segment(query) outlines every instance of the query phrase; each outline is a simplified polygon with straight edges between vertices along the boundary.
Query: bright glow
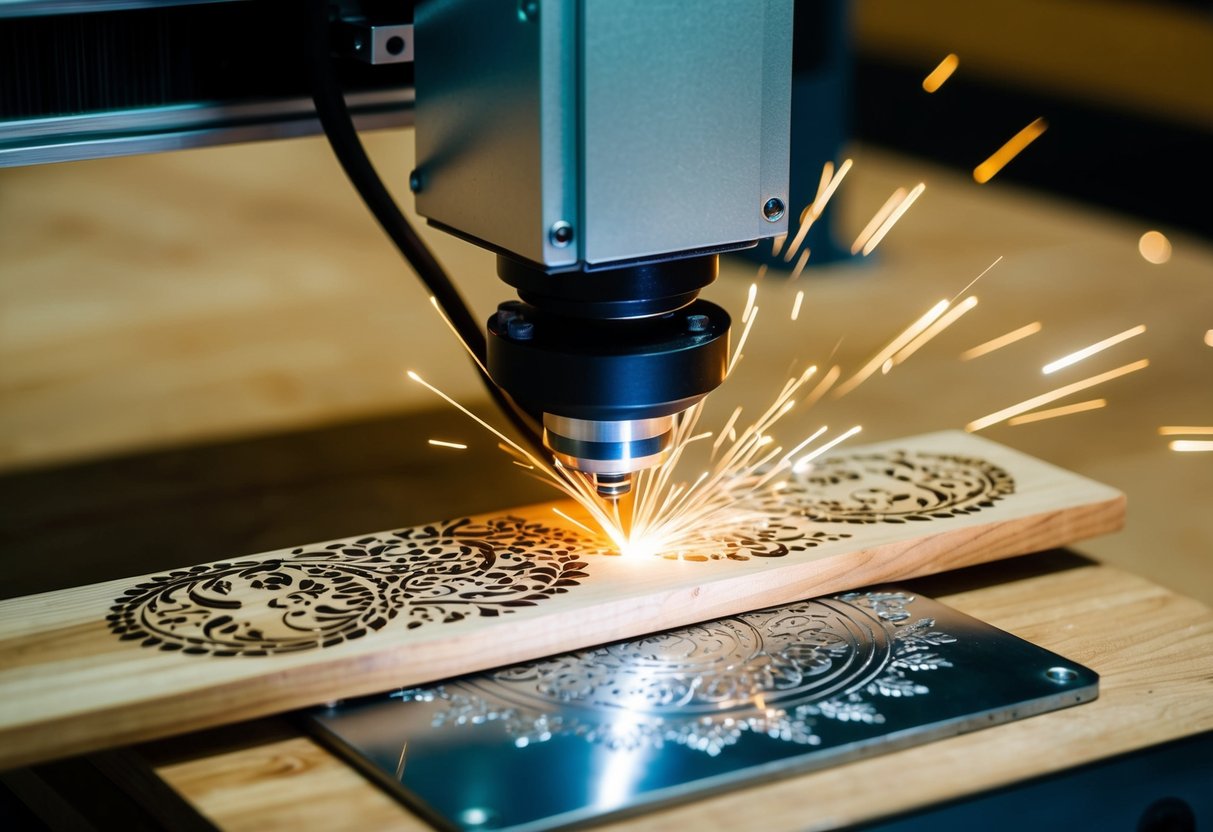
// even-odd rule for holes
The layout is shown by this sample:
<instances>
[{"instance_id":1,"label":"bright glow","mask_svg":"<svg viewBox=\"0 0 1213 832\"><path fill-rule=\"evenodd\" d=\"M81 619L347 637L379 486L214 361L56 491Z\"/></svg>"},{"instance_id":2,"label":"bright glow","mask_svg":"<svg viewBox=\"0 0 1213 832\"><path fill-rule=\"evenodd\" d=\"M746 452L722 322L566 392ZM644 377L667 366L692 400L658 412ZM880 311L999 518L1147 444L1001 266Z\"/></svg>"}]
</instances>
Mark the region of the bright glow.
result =
<instances>
[{"instance_id":1,"label":"bright glow","mask_svg":"<svg viewBox=\"0 0 1213 832\"><path fill-rule=\"evenodd\" d=\"M1203 339L1205 344L1210 347L1213 347L1213 329L1209 329L1205 334Z\"/></svg>"},{"instance_id":2,"label":"bright glow","mask_svg":"<svg viewBox=\"0 0 1213 832\"><path fill-rule=\"evenodd\" d=\"M980 357L1009 345L1041 331L1042 327L1041 322L1037 321L1024 326L971 348L960 355L960 360L967 361Z\"/></svg>"},{"instance_id":3,"label":"bright glow","mask_svg":"<svg viewBox=\"0 0 1213 832\"><path fill-rule=\"evenodd\" d=\"M1037 118L1021 130L986 160L975 168L973 172L973 179L980 184L986 183L998 173L1003 167L1047 130L1048 124L1043 118Z\"/></svg>"},{"instance_id":4,"label":"bright glow","mask_svg":"<svg viewBox=\"0 0 1213 832\"><path fill-rule=\"evenodd\" d=\"M803 272L809 259L811 251L806 247L801 253L795 266L791 274L790 279L792 281L799 279Z\"/></svg>"},{"instance_id":5,"label":"bright glow","mask_svg":"<svg viewBox=\"0 0 1213 832\"><path fill-rule=\"evenodd\" d=\"M1107 400L1101 398L1050 409L1038 411L1014 417L1008 420L1008 425L1014 426L1031 423L1107 407Z\"/></svg>"},{"instance_id":6,"label":"bright glow","mask_svg":"<svg viewBox=\"0 0 1213 832\"><path fill-rule=\"evenodd\" d=\"M1181 452L1213 452L1213 440L1174 440L1167 445L1172 451Z\"/></svg>"},{"instance_id":7,"label":"bright glow","mask_svg":"<svg viewBox=\"0 0 1213 832\"><path fill-rule=\"evenodd\" d=\"M797 292L793 305L791 313L791 320L795 322L798 318L804 298L804 291L802 290Z\"/></svg>"},{"instance_id":8,"label":"bright glow","mask_svg":"<svg viewBox=\"0 0 1213 832\"><path fill-rule=\"evenodd\" d=\"M726 377L730 374L741 357L743 348L747 340L758 315L759 307L755 306L751 311L748 321L746 321L742 334L738 341L737 345L726 369Z\"/></svg>"},{"instance_id":9,"label":"bright glow","mask_svg":"<svg viewBox=\"0 0 1213 832\"><path fill-rule=\"evenodd\" d=\"M1119 377L1145 368L1149 366L1149 359L1141 360L1065 386L1027 400L971 422L965 426L965 431L974 432L1065 397L1069 395Z\"/></svg>"},{"instance_id":10,"label":"bright glow","mask_svg":"<svg viewBox=\"0 0 1213 832\"><path fill-rule=\"evenodd\" d=\"M800 219L800 225L795 236L783 255L785 262L791 262L796 256L804 242L812 225L821 215L835 192L853 165L852 159L845 159L835 173L832 162L826 162L815 198L802 212Z\"/></svg>"},{"instance_id":11,"label":"bright glow","mask_svg":"<svg viewBox=\"0 0 1213 832\"><path fill-rule=\"evenodd\" d=\"M801 472L812 461L847 439L861 432L862 426L856 425L829 442L798 460L794 467L794 471Z\"/></svg>"},{"instance_id":12,"label":"bright glow","mask_svg":"<svg viewBox=\"0 0 1213 832\"><path fill-rule=\"evenodd\" d=\"M1165 235L1155 230L1151 230L1144 233L1139 240L1138 247L1140 255L1147 261L1153 264L1160 265L1165 263L1170 259L1172 251L1171 243Z\"/></svg>"},{"instance_id":13,"label":"bright glow","mask_svg":"<svg viewBox=\"0 0 1213 832\"><path fill-rule=\"evenodd\" d=\"M898 187L872 218L856 238L851 248L851 255L857 255L876 231L882 225L894 208L904 200L907 193L904 188Z\"/></svg>"},{"instance_id":14,"label":"bright glow","mask_svg":"<svg viewBox=\"0 0 1213 832\"><path fill-rule=\"evenodd\" d=\"M427 443L432 446L448 448L461 450L465 450L469 447L465 444L441 440L435 439L429 439Z\"/></svg>"},{"instance_id":15,"label":"bright glow","mask_svg":"<svg viewBox=\"0 0 1213 832\"><path fill-rule=\"evenodd\" d=\"M1213 426L1162 426L1158 428L1158 434L1162 436L1179 435L1213 435Z\"/></svg>"},{"instance_id":16,"label":"bright glow","mask_svg":"<svg viewBox=\"0 0 1213 832\"><path fill-rule=\"evenodd\" d=\"M959 60L957 54L948 54L930 74L925 77L921 85L927 93L934 93L950 78L958 66Z\"/></svg>"},{"instance_id":17,"label":"bright glow","mask_svg":"<svg viewBox=\"0 0 1213 832\"><path fill-rule=\"evenodd\" d=\"M1081 349L1045 365L1042 369L1042 373L1047 375L1074 364L1113 346L1138 335L1143 334L1146 330L1146 325L1139 325Z\"/></svg>"},{"instance_id":18,"label":"bright glow","mask_svg":"<svg viewBox=\"0 0 1213 832\"><path fill-rule=\"evenodd\" d=\"M869 255L879 244L887 234L925 190L925 184L920 182L909 193L891 212L864 245L862 251L864 256Z\"/></svg>"},{"instance_id":19,"label":"bright glow","mask_svg":"<svg viewBox=\"0 0 1213 832\"><path fill-rule=\"evenodd\" d=\"M847 394L860 385L897 352L940 317L947 309L950 303L946 300L941 300L884 348L846 382L835 390L834 397L838 398Z\"/></svg>"}]
</instances>

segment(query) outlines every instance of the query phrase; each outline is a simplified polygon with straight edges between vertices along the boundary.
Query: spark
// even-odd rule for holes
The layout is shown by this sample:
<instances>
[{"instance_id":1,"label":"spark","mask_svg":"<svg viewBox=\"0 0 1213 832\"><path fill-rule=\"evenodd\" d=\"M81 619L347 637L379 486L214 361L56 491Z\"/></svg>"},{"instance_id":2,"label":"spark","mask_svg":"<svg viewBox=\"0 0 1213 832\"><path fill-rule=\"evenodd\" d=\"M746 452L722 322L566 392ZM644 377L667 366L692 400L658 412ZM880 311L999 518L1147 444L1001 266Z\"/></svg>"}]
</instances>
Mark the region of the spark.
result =
<instances>
[{"instance_id":1,"label":"spark","mask_svg":"<svg viewBox=\"0 0 1213 832\"><path fill-rule=\"evenodd\" d=\"M737 406L714 442L712 446L713 453L715 453L723 443L727 435L733 432L733 427L743 410L742 406Z\"/></svg>"},{"instance_id":2,"label":"spark","mask_svg":"<svg viewBox=\"0 0 1213 832\"><path fill-rule=\"evenodd\" d=\"M554 507L551 510L556 514L574 524L593 535L597 535L597 532L569 515L558 508Z\"/></svg>"},{"instance_id":3,"label":"spark","mask_svg":"<svg viewBox=\"0 0 1213 832\"><path fill-rule=\"evenodd\" d=\"M980 184L984 184L994 177L999 171L1029 145L1047 130L1048 125L1044 118L1037 118L1021 130L988 158L973 170L973 179Z\"/></svg>"},{"instance_id":4,"label":"spark","mask_svg":"<svg viewBox=\"0 0 1213 832\"><path fill-rule=\"evenodd\" d=\"M1072 383L1016 404L971 422L965 426L965 431L974 432L985 428L1009 418L1034 409L1039 406L1050 403L1074 393L1148 367L1149 359L1140 360L1077 382Z\"/></svg>"},{"instance_id":5,"label":"spark","mask_svg":"<svg viewBox=\"0 0 1213 832\"><path fill-rule=\"evenodd\" d=\"M748 291L747 300L743 311L742 320L743 323L747 322L755 304L757 289L757 283L751 283Z\"/></svg>"},{"instance_id":6,"label":"spark","mask_svg":"<svg viewBox=\"0 0 1213 832\"><path fill-rule=\"evenodd\" d=\"M887 234L925 190L925 183L919 182L891 212L864 245L862 251L863 256L869 255L879 244Z\"/></svg>"},{"instance_id":7,"label":"spark","mask_svg":"<svg viewBox=\"0 0 1213 832\"><path fill-rule=\"evenodd\" d=\"M800 278L805 268L810 256L810 249L806 247L801 253L790 277L790 281L794 281Z\"/></svg>"},{"instance_id":8,"label":"spark","mask_svg":"<svg viewBox=\"0 0 1213 832\"><path fill-rule=\"evenodd\" d=\"M466 450L469 446L465 444L435 439L428 439L428 445L461 450Z\"/></svg>"},{"instance_id":9,"label":"spark","mask_svg":"<svg viewBox=\"0 0 1213 832\"><path fill-rule=\"evenodd\" d=\"M796 295L791 312L791 321L797 321L804 298L804 290L799 290Z\"/></svg>"},{"instance_id":10,"label":"spark","mask_svg":"<svg viewBox=\"0 0 1213 832\"><path fill-rule=\"evenodd\" d=\"M1173 440L1168 445L1170 450L1178 452L1213 452L1213 441L1191 440Z\"/></svg>"},{"instance_id":11,"label":"spark","mask_svg":"<svg viewBox=\"0 0 1213 832\"><path fill-rule=\"evenodd\" d=\"M756 275L756 281L762 281L765 277L768 271L768 265L764 263L759 266Z\"/></svg>"},{"instance_id":12,"label":"spark","mask_svg":"<svg viewBox=\"0 0 1213 832\"><path fill-rule=\"evenodd\" d=\"M1106 407L1107 399L1100 398L1063 406L1034 412L1010 418L1007 423L1012 426L1036 422Z\"/></svg>"},{"instance_id":13,"label":"spark","mask_svg":"<svg viewBox=\"0 0 1213 832\"><path fill-rule=\"evenodd\" d=\"M934 93L950 78L958 66L959 60L957 55L950 53L923 79L922 86L927 93Z\"/></svg>"},{"instance_id":14,"label":"spark","mask_svg":"<svg viewBox=\"0 0 1213 832\"><path fill-rule=\"evenodd\" d=\"M1210 347L1213 347L1213 329L1209 329L1205 334L1203 340L1205 344Z\"/></svg>"},{"instance_id":15,"label":"spark","mask_svg":"<svg viewBox=\"0 0 1213 832\"><path fill-rule=\"evenodd\" d=\"M961 297L989 272L1002 261L1003 257L1001 254L990 265L974 278L959 292L952 298L950 302L954 303L957 299Z\"/></svg>"},{"instance_id":16,"label":"spark","mask_svg":"<svg viewBox=\"0 0 1213 832\"><path fill-rule=\"evenodd\" d=\"M1162 436L1185 435L1213 435L1213 426L1160 426L1158 429L1158 435Z\"/></svg>"},{"instance_id":17,"label":"spark","mask_svg":"<svg viewBox=\"0 0 1213 832\"><path fill-rule=\"evenodd\" d=\"M823 168L822 178L815 199L801 212L800 225L794 238L783 254L785 262L791 262L802 246L813 223L821 216L833 195L853 165L852 159L846 159L834 172L832 162L827 162Z\"/></svg>"},{"instance_id":18,"label":"spark","mask_svg":"<svg viewBox=\"0 0 1213 832\"><path fill-rule=\"evenodd\" d=\"M772 257L778 257L787 239L787 233L774 237L772 243Z\"/></svg>"},{"instance_id":19,"label":"spark","mask_svg":"<svg viewBox=\"0 0 1213 832\"><path fill-rule=\"evenodd\" d=\"M1165 235L1155 230L1151 230L1144 233L1140 238L1138 244L1139 253L1146 261L1156 265L1164 264L1170 259L1172 251L1171 243Z\"/></svg>"},{"instance_id":20,"label":"spark","mask_svg":"<svg viewBox=\"0 0 1213 832\"><path fill-rule=\"evenodd\" d=\"M938 319L947 309L950 303L946 300L941 300L899 335L848 380L834 391L834 398L840 398L859 386L897 352Z\"/></svg>"},{"instance_id":21,"label":"spark","mask_svg":"<svg viewBox=\"0 0 1213 832\"><path fill-rule=\"evenodd\" d=\"M961 353L960 360L967 361L980 357L1009 345L1041 331L1042 325L1040 321L1036 321L985 342Z\"/></svg>"},{"instance_id":22,"label":"spark","mask_svg":"<svg viewBox=\"0 0 1213 832\"><path fill-rule=\"evenodd\" d=\"M798 460L794 467L794 471L803 471L805 467L810 462L844 441L857 434L862 430L862 426L856 425L849 429L839 436L817 449Z\"/></svg>"},{"instance_id":23,"label":"spark","mask_svg":"<svg viewBox=\"0 0 1213 832\"><path fill-rule=\"evenodd\" d=\"M965 314L978 305L978 297L971 296L957 306L950 309L935 322L889 359L894 367L902 363L928 342L954 323Z\"/></svg>"},{"instance_id":24,"label":"spark","mask_svg":"<svg viewBox=\"0 0 1213 832\"><path fill-rule=\"evenodd\" d=\"M834 365L826 374L814 389L810 393L803 402L803 406L806 410L815 404L830 390L841 374L841 365Z\"/></svg>"},{"instance_id":25,"label":"spark","mask_svg":"<svg viewBox=\"0 0 1213 832\"><path fill-rule=\"evenodd\" d=\"M1074 364L1124 341L1142 334L1147 330L1145 324L1136 326L1086 347L1047 364L1042 369L1042 373L1047 375Z\"/></svg>"},{"instance_id":26,"label":"spark","mask_svg":"<svg viewBox=\"0 0 1213 832\"><path fill-rule=\"evenodd\" d=\"M740 359L742 354L742 350L748 338L759 311L759 307L756 306L751 310L749 318L746 322L733 354L726 369L726 377L730 374Z\"/></svg>"},{"instance_id":27,"label":"spark","mask_svg":"<svg viewBox=\"0 0 1213 832\"><path fill-rule=\"evenodd\" d=\"M460 334L453 324L441 308L435 296L430 296L429 301L437 313L459 342L464 348L486 377L490 376L487 369L480 359Z\"/></svg>"},{"instance_id":28,"label":"spark","mask_svg":"<svg viewBox=\"0 0 1213 832\"><path fill-rule=\"evenodd\" d=\"M851 255L857 255L876 230L882 225L894 208L904 200L907 193L904 188L898 187L867 224L857 237L851 247Z\"/></svg>"}]
</instances>

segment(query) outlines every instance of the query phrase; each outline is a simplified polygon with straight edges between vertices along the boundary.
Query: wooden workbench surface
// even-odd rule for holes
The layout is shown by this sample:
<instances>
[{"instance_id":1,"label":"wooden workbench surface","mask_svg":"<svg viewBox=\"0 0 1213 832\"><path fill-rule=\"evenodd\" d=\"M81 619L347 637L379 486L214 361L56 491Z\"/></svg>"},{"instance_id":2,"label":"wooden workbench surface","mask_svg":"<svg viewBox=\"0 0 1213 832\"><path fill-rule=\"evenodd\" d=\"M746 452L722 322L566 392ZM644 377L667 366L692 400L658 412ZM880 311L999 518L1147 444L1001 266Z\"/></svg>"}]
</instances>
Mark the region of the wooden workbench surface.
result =
<instances>
[{"instance_id":1,"label":"wooden workbench surface","mask_svg":"<svg viewBox=\"0 0 1213 832\"><path fill-rule=\"evenodd\" d=\"M1135 576L1066 552L1050 552L916 581L910 587L1094 669L1102 676L1100 697L1092 703L818 772L700 798L692 803L642 815L619 824L633 830L740 829L790 830L828 829L915 809L1213 729L1213 610ZM323 748L283 724L252 723L225 734L199 735L140 748L159 776L206 817L224 829L426 829L425 824Z\"/></svg>"}]
</instances>

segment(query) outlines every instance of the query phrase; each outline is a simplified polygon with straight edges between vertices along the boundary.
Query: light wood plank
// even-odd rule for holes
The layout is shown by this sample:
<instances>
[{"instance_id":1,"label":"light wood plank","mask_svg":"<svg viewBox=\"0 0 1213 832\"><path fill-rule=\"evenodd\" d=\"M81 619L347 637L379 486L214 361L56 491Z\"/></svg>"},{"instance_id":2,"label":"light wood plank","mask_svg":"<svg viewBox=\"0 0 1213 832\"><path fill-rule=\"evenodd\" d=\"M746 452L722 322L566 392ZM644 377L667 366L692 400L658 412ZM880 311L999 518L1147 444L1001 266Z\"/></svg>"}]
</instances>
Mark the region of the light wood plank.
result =
<instances>
[{"instance_id":1,"label":"light wood plank","mask_svg":"<svg viewBox=\"0 0 1213 832\"><path fill-rule=\"evenodd\" d=\"M811 477L767 506L770 528L744 536L706 562L660 557L613 557L542 504L501 515L266 554L148 578L124 580L8 601L0 605L0 767L188 731L396 686L420 683L853 587L922 575L1061 545L1114 530L1123 522L1124 500L1116 491L982 439L954 431L860 448L821 464ZM878 487L906 494L882 515L865 514L854 497ZM940 500L925 516L916 499L930 492Z\"/></svg>"},{"instance_id":2,"label":"light wood plank","mask_svg":"<svg viewBox=\"0 0 1213 832\"><path fill-rule=\"evenodd\" d=\"M1089 704L814 773L704 797L700 800L602 827L653 830L753 828L758 806L765 831L829 829L863 822L995 788L1213 729L1213 610L1137 577L1109 567L1088 563L1060 571L1047 569L1016 576L1009 564L987 567L993 579L958 592L936 594L937 600L1094 668L1102 675L1100 698ZM369 828L422 829L430 828L402 806L393 814L382 809L386 795L306 737L294 737L222 754L204 754L156 767L157 772L192 805L223 829L246 829L276 817L272 811L284 806L294 830L322 829L330 816L365 818ZM333 772L325 788L314 796L310 790L312 771ZM315 803L320 821L310 819L305 809ZM857 784L878 784L881 788L857 788Z\"/></svg>"}]
</instances>

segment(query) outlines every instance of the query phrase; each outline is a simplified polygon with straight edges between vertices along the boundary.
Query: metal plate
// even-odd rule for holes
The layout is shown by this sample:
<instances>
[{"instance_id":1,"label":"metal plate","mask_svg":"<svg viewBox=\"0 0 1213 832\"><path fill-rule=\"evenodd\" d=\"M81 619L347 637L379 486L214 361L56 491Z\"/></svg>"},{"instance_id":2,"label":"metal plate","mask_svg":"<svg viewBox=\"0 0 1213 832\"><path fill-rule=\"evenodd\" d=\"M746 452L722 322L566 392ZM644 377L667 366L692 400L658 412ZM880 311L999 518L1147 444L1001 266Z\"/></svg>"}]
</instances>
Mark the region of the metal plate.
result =
<instances>
[{"instance_id":1,"label":"metal plate","mask_svg":"<svg viewBox=\"0 0 1213 832\"><path fill-rule=\"evenodd\" d=\"M473 675L426 688L401 690L310 711L307 720L320 734L424 816L444 828L534 830L598 819L753 781L820 768L1089 701L1098 695L1098 676L1092 671L924 597L890 589L805 601Z\"/></svg>"}]
</instances>

